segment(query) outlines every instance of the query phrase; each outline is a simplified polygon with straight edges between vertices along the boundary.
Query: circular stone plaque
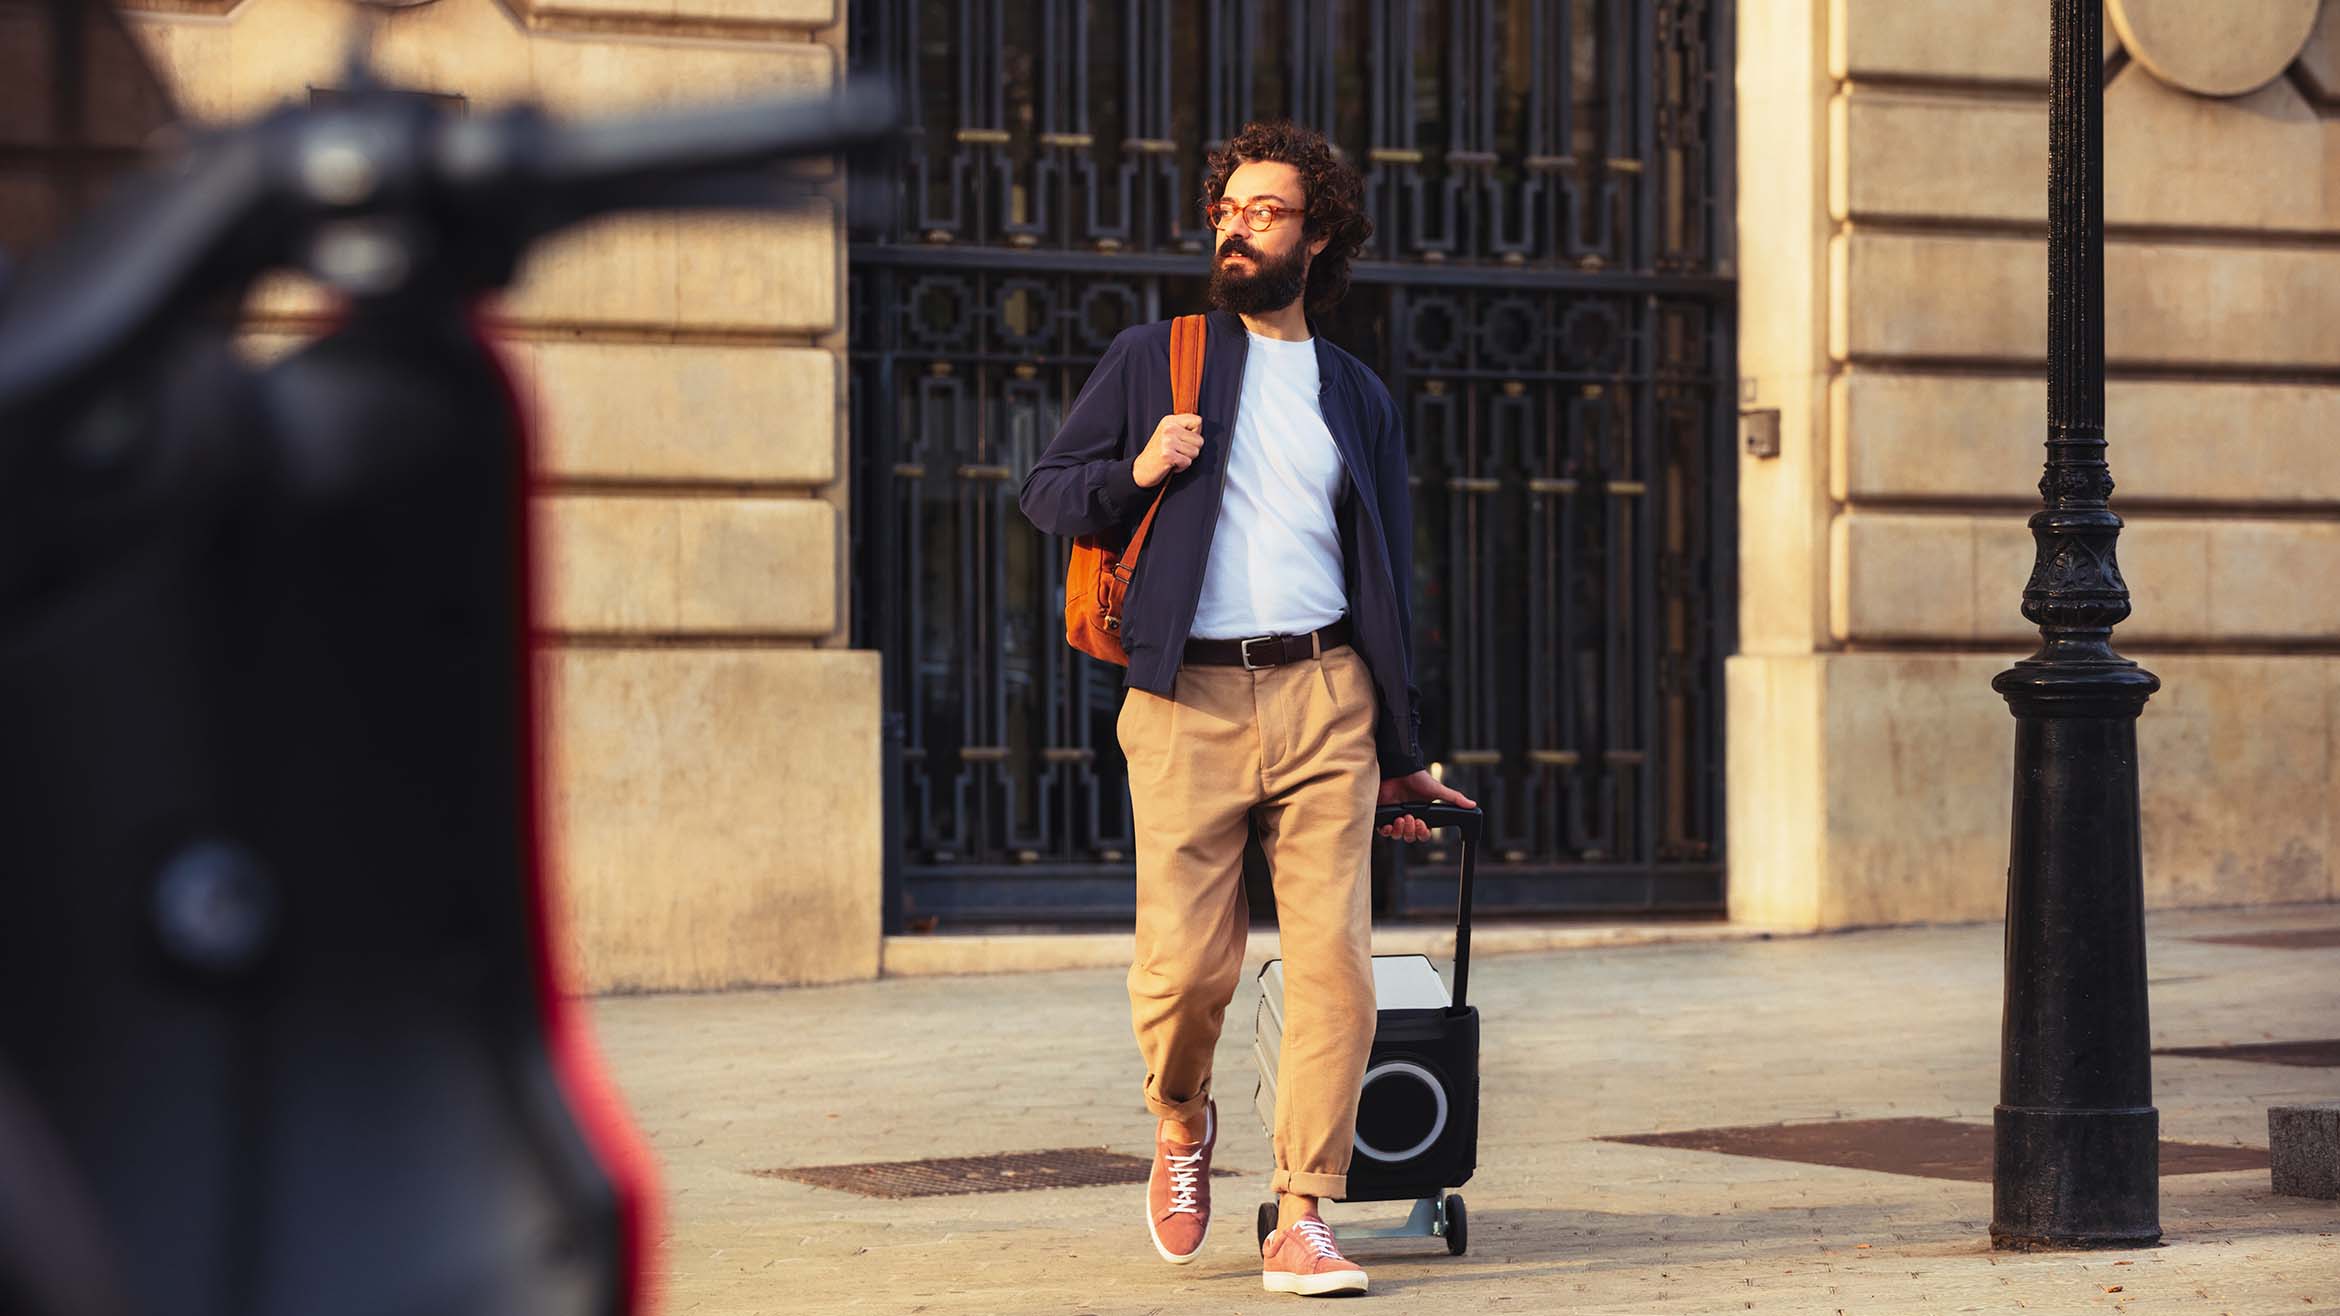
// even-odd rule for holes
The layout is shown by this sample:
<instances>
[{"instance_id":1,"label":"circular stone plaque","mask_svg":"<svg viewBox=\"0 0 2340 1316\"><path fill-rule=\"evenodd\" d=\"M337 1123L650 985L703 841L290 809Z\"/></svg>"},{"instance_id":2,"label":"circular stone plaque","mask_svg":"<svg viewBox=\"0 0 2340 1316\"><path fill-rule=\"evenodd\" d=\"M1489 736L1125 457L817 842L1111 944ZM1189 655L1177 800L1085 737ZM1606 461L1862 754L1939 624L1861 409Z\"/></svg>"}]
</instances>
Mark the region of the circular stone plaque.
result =
<instances>
[{"instance_id":1,"label":"circular stone plaque","mask_svg":"<svg viewBox=\"0 0 2340 1316\"><path fill-rule=\"evenodd\" d=\"M2231 97L2254 91L2278 77L2301 52L2316 23L2320 0L2225 0L2216 4L2197 0L2108 0L2105 10L2122 43L2132 57L2167 85L2206 96Z\"/></svg>"}]
</instances>

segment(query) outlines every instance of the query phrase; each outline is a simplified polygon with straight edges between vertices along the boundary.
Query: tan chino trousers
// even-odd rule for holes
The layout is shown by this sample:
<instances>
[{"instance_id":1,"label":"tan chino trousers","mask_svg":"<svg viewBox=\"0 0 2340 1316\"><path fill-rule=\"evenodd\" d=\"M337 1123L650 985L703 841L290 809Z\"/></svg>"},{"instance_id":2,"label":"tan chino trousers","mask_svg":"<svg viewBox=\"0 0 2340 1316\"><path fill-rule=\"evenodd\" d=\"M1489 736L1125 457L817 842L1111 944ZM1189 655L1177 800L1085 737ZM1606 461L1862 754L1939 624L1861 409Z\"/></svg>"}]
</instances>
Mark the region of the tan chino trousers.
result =
<instances>
[{"instance_id":1,"label":"tan chino trousers","mask_svg":"<svg viewBox=\"0 0 2340 1316\"><path fill-rule=\"evenodd\" d=\"M1118 723L1135 813L1137 874L1136 957L1127 979L1134 1029L1146 1068L1145 1097L1149 1111L1199 1124L1211 1089L1212 1056L1241 971L1248 921L1241 871L1249 820L1256 820L1273 879L1284 967L1287 1016L1276 1088L1274 1191L1338 1198L1345 1193L1360 1084L1376 1027L1371 973L1369 862L1379 775L1375 744L1376 694L1367 665L1343 645L1312 659L1261 669L1187 665L1177 674L1174 700L1130 689Z\"/></svg>"}]
</instances>

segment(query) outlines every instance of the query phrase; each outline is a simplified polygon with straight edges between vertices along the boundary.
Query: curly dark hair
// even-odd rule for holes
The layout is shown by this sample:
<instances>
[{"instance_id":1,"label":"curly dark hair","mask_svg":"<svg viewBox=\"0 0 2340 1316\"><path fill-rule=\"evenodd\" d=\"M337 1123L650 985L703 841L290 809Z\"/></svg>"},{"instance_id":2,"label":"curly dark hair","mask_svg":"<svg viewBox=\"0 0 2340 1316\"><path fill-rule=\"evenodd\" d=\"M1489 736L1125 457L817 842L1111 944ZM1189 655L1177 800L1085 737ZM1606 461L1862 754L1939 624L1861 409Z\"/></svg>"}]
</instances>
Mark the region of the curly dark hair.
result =
<instances>
[{"instance_id":1,"label":"curly dark hair","mask_svg":"<svg viewBox=\"0 0 2340 1316\"><path fill-rule=\"evenodd\" d=\"M1243 163L1259 161L1287 163L1299 172L1305 192L1304 238L1328 236L1327 245L1309 264L1305 291L1305 309L1316 314L1327 314L1343 299L1350 283L1350 262L1374 231L1361 206L1361 179L1356 169L1339 157L1321 132L1283 120L1248 123L1220 149L1209 154L1203 178L1202 204L1206 206L1221 199L1229 176Z\"/></svg>"}]
</instances>

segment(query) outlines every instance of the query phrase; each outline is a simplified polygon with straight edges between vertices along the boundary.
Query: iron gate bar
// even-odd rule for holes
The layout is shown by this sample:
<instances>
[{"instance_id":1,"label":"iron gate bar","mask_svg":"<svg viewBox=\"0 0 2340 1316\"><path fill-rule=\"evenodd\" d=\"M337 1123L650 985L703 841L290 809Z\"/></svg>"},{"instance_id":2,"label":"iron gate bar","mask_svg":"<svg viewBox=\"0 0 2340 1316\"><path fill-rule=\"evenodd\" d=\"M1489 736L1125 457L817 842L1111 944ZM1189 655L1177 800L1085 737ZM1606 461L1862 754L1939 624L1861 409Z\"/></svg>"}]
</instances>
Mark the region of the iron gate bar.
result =
<instances>
[{"instance_id":1,"label":"iron gate bar","mask_svg":"<svg viewBox=\"0 0 2340 1316\"><path fill-rule=\"evenodd\" d=\"M1129 888L1135 869L1125 864L909 866L902 877L917 916L977 922L1124 922L1129 916ZM1481 916L1544 914L1557 907L1578 911L1619 913L1661 910L1671 914L1717 914L1724 910L1724 870L1718 863L1655 868L1622 864L1522 866L1500 870L1482 865L1474 893L1474 912ZM1452 914L1458 892L1452 875L1409 875L1403 881L1402 907Z\"/></svg>"},{"instance_id":2,"label":"iron gate bar","mask_svg":"<svg viewBox=\"0 0 2340 1316\"><path fill-rule=\"evenodd\" d=\"M1678 298L1722 302L1736 301L1735 278L1690 274L1609 272L1486 263L1444 263L1427 265L1360 259L1352 262L1352 283L1430 287L1494 287L1536 290L1571 290L1609 294L1639 292ZM1011 264L999 248L946 243L872 242L854 244L849 258L856 265L997 271L1003 268L1043 272L1196 278L1205 266L1200 253L1148 253L1035 249L1013 251Z\"/></svg>"},{"instance_id":3,"label":"iron gate bar","mask_svg":"<svg viewBox=\"0 0 2340 1316\"><path fill-rule=\"evenodd\" d=\"M1006 500L1116 330L1199 304L1206 234L1193 212L1204 149L1250 118L1290 113L1325 128L1361 168L1377 237L1354 267L1350 300L1319 328L1377 368L1406 416L1417 490L1416 625L1427 743L1457 783L1494 802L1502 860L1482 868L1494 908L1714 910L1722 906L1721 667L1735 624L1735 282L1729 241L1729 0L1205 0L855 0L849 29L855 67L886 69L907 86L915 134L897 179L902 204L849 216L854 642L884 654L888 921L1127 917L1133 840L1115 731L1120 673L1072 653L1056 636L1064 545L1033 533ZM1453 876L1442 861L1414 859L1375 883L1383 914L1446 904Z\"/></svg>"}]
</instances>

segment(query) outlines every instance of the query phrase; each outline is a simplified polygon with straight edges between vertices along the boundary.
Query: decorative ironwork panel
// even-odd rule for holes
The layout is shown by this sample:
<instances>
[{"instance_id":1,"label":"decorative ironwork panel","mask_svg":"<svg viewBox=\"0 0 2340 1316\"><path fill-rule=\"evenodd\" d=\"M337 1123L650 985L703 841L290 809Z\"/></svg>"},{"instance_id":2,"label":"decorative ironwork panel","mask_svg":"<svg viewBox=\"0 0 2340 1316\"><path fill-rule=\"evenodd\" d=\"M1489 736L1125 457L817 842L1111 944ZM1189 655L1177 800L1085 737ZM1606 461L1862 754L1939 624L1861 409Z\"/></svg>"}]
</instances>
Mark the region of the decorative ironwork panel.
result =
<instances>
[{"instance_id":1,"label":"decorative ironwork panel","mask_svg":"<svg viewBox=\"0 0 2340 1316\"><path fill-rule=\"evenodd\" d=\"M1342 310L1318 327L1381 372L1407 421L1416 499L1415 614L1426 749L1488 806L1492 828L1481 910L1713 908L1721 904L1721 663L1732 625L1734 288L1730 278L1728 0L856 0L850 20L856 67L887 70L908 88L914 132L892 182L895 204L851 216L856 642L885 652L889 742L889 909L896 922L1121 918L1131 909L1131 819L1115 732L1121 673L1069 650L1060 637L1064 546L1021 520L1014 494L1098 356L1122 326L1200 308L1208 235L1196 213L1205 152L1252 118L1289 116L1323 129L1361 170L1376 234ZM1379 886L1385 913L1430 910L1452 899L1452 856L1429 848Z\"/></svg>"},{"instance_id":2,"label":"decorative ironwork panel","mask_svg":"<svg viewBox=\"0 0 2340 1316\"><path fill-rule=\"evenodd\" d=\"M1715 541L1717 467L1730 455L1715 440L1727 343L1713 333L1714 307L1698 302L1472 289L1399 292L1395 350L1406 399L1417 517L1415 568L1418 674L1446 776L1488 807L1490 856L1481 903L1496 908L1665 905L1657 881L1666 865L1693 879L1713 876L1719 854L1719 625L1730 602ZM1406 909L1442 908L1452 898L1451 874L1422 874L1404 884Z\"/></svg>"}]
</instances>

